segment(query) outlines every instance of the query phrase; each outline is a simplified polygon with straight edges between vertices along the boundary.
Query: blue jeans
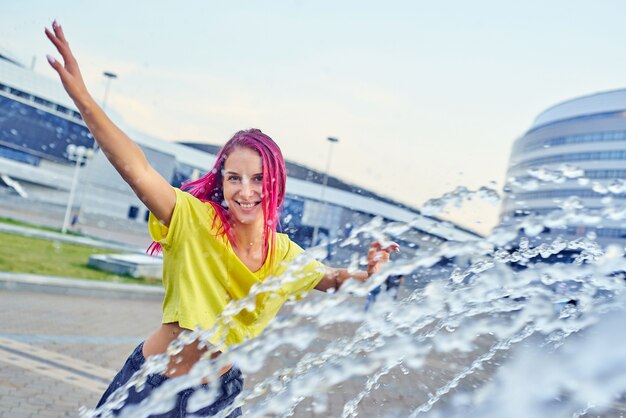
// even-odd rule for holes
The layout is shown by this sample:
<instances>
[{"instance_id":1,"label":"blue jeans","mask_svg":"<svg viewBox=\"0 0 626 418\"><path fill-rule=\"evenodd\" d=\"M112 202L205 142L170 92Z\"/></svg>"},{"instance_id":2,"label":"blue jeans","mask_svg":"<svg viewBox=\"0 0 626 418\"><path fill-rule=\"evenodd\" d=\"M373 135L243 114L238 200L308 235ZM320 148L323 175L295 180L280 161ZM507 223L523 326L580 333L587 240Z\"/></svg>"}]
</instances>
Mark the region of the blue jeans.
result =
<instances>
[{"instance_id":1,"label":"blue jeans","mask_svg":"<svg viewBox=\"0 0 626 418\"><path fill-rule=\"evenodd\" d=\"M196 417L210 417L229 406L243 389L243 377L241 371L233 366L230 370L221 376L219 380L220 388L220 395L212 404L190 414ZM97 408L103 405L115 390L128 382L135 372L141 368L145 360L142 352L143 342L137 346L124 365L114 378L98 403ZM160 374L152 374L147 377L143 391L137 392L134 387L130 388L124 406L136 404L149 397L153 391L169 378ZM186 389L178 393L175 407L167 414L150 415L151 418L178 418L187 416L187 403L192 394L197 390L208 390L208 383L196 387ZM227 418L234 418L242 415L241 408L236 408ZM114 415L118 415L120 409L114 411Z\"/></svg>"},{"instance_id":2,"label":"blue jeans","mask_svg":"<svg viewBox=\"0 0 626 418\"><path fill-rule=\"evenodd\" d=\"M375 302L378 295L381 291L381 286L378 286L374 288L368 293L367 300L365 306L365 311L367 312L373 303Z\"/></svg>"}]
</instances>

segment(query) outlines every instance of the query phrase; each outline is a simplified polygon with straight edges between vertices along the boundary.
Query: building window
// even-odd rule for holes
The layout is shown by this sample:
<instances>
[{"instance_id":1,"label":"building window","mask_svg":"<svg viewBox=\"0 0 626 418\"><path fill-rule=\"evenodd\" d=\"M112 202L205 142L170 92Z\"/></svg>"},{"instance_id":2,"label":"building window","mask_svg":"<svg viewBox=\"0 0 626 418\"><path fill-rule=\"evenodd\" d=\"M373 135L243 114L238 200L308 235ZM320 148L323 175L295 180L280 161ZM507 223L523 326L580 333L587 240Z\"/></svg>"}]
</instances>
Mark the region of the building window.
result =
<instances>
[{"instance_id":1,"label":"building window","mask_svg":"<svg viewBox=\"0 0 626 418\"><path fill-rule=\"evenodd\" d=\"M587 143L621 141L626 138L626 131L605 131L601 132L589 133L548 138L541 138L528 141L519 144L520 146L516 148L515 152L527 152L543 148L551 148L557 146Z\"/></svg>"},{"instance_id":2,"label":"building window","mask_svg":"<svg viewBox=\"0 0 626 418\"><path fill-rule=\"evenodd\" d=\"M36 156L31 155L24 152L4 147L0 146L0 157L2 157L23 163L30 164L28 165L38 166L40 163L40 158Z\"/></svg>"},{"instance_id":3,"label":"building window","mask_svg":"<svg viewBox=\"0 0 626 418\"><path fill-rule=\"evenodd\" d=\"M52 108L54 107L53 103L49 102L49 101L38 97L34 97L34 99L35 103L48 107Z\"/></svg>"},{"instance_id":4,"label":"building window","mask_svg":"<svg viewBox=\"0 0 626 418\"><path fill-rule=\"evenodd\" d=\"M588 161L619 160L626 160L626 150L611 150L609 151L603 151L587 152L563 154L537 158L521 162L512 166L513 169L517 169L540 166L547 164L571 162Z\"/></svg>"},{"instance_id":5,"label":"building window","mask_svg":"<svg viewBox=\"0 0 626 418\"><path fill-rule=\"evenodd\" d=\"M139 208L136 206L130 206L129 208L128 215L128 219L137 219L137 217L139 213Z\"/></svg>"}]
</instances>

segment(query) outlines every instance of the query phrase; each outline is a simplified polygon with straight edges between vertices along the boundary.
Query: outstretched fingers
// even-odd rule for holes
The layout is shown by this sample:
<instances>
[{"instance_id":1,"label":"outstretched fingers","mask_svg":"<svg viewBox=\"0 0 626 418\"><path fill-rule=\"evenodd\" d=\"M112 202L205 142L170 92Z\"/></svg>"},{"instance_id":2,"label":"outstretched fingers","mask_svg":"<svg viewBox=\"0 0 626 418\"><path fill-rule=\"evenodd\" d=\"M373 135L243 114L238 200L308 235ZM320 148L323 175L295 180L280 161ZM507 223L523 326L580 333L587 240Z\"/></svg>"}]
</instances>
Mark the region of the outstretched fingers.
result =
<instances>
[{"instance_id":1,"label":"outstretched fingers","mask_svg":"<svg viewBox=\"0 0 626 418\"><path fill-rule=\"evenodd\" d=\"M55 20L54 20L52 24L52 26L56 36L66 45L69 47L69 44L66 39L62 28L60 24Z\"/></svg>"},{"instance_id":2,"label":"outstretched fingers","mask_svg":"<svg viewBox=\"0 0 626 418\"><path fill-rule=\"evenodd\" d=\"M398 244L394 242L390 242L387 246L384 247L384 250L388 252L392 252L396 253L400 252L400 248Z\"/></svg>"},{"instance_id":3,"label":"outstretched fingers","mask_svg":"<svg viewBox=\"0 0 626 418\"><path fill-rule=\"evenodd\" d=\"M400 248L398 244L394 242L389 242L387 243L383 246L380 242L376 241L375 241L370 244L369 251L370 252L375 251L373 252L383 251L388 253L389 255L392 251L396 253L400 251Z\"/></svg>"},{"instance_id":4,"label":"outstretched fingers","mask_svg":"<svg viewBox=\"0 0 626 418\"><path fill-rule=\"evenodd\" d=\"M368 276L378 272L381 266L386 263L389 262L390 258L391 252L399 252L399 245L394 242L387 243L384 245L377 241L375 241L370 244L367 257L368 263Z\"/></svg>"},{"instance_id":5,"label":"outstretched fingers","mask_svg":"<svg viewBox=\"0 0 626 418\"><path fill-rule=\"evenodd\" d=\"M48 38L53 44L62 57L62 60L58 60L48 54L47 58L49 63L58 74L65 89L74 101L88 93L83 81L78 64L70 49L62 28L55 20L52 25L52 30L45 28L45 33Z\"/></svg>"},{"instance_id":6,"label":"outstretched fingers","mask_svg":"<svg viewBox=\"0 0 626 418\"><path fill-rule=\"evenodd\" d=\"M53 68L53 69L57 71L61 77L63 79L68 76L70 75L64 67L63 64L50 55L46 55L47 60L49 63Z\"/></svg>"},{"instance_id":7,"label":"outstretched fingers","mask_svg":"<svg viewBox=\"0 0 626 418\"><path fill-rule=\"evenodd\" d=\"M48 38L53 44L63 59L65 68L68 72L73 74L78 71L77 63L70 49L69 44L66 39L61 26L55 20L52 24L52 31L45 27L45 33Z\"/></svg>"},{"instance_id":8,"label":"outstretched fingers","mask_svg":"<svg viewBox=\"0 0 626 418\"><path fill-rule=\"evenodd\" d=\"M48 38L55 46L58 51L63 55L64 51L64 45L62 41L56 36L56 34L51 31L46 27L45 29L45 33Z\"/></svg>"}]
</instances>

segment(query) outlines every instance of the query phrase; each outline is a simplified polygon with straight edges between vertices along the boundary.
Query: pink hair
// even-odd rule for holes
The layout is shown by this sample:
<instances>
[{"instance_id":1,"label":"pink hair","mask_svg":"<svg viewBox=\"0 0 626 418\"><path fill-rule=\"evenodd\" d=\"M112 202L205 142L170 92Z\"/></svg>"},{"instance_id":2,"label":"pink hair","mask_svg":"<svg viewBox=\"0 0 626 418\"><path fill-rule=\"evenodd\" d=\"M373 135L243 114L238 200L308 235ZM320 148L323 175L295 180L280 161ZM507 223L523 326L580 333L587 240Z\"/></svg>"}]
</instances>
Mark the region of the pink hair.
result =
<instances>
[{"instance_id":1,"label":"pink hair","mask_svg":"<svg viewBox=\"0 0 626 418\"><path fill-rule=\"evenodd\" d=\"M280 209L284 201L286 180L286 171L284 159L280 148L273 140L258 129L249 129L237 132L222 148L218 154L213 168L204 176L198 180L185 183L180 187L204 202L209 202L215 209L217 216L221 220L221 225L217 232L217 236L226 236L232 245L236 247L236 243L228 210L222 206L224 202L223 189L222 184L223 180L222 171L226 160L232 151L241 147L256 151L262 158L262 172L263 180L262 185L263 199L262 203L264 223L264 233L263 260L267 257L269 251L275 247L276 229L279 223ZM153 242L147 250L148 254L155 255L163 249L159 243ZM273 249L270 255L270 262L273 255Z\"/></svg>"}]
</instances>

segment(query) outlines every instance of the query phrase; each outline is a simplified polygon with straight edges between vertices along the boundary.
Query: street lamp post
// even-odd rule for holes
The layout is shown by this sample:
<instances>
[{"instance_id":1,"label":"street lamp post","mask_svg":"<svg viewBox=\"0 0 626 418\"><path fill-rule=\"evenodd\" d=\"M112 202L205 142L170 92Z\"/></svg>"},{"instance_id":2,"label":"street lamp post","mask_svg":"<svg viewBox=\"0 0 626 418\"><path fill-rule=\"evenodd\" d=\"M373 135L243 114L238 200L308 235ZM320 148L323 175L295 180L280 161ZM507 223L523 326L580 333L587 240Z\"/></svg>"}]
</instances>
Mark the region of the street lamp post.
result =
<instances>
[{"instance_id":1,"label":"street lamp post","mask_svg":"<svg viewBox=\"0 0 626 418\"><path fill-rule=\"evenodd\" d=\"M110 87L111 81L117 78L117 74L109 71L106 71L102 73L106 80L105 83L105 88L103 98L101 103L103 111L106 110ZM86 192L87 188L83 188L86 189L81 193L80 204L76 214L76 218L80 221L82 214L82 205L84 201L86 196ZM99 147L96 141L94 139L93 147L89 150L89 155L88 159L93 158ZM64 228L66 228L67 220L64 223ZM73 196L70 196L70 200L73 201ZM77 170L75 172L75 177L77 177ZM79 164L77 164L77 169L78 169ZM67 212L66 217L67 219Z\"/></svg>"},{"instance_id":2,"label":"street lamp post","mask_svg":"<svg viewBox=\"0 0 626 418\"><path fill-rule=\"evenodd\" d=\"M93 157L94 151L83 146L76 146L73 144L69 144L66 149L69 159L76 162L67 205L62 228L62 233L65 234L70 226L70 218L79 175L80 167L82 163Z\"/></svg>"},{"instance_id":3,"label":"street lamp post","mask_svg":"<svg viewBox=\"0 0 626 418\"><path fill-rule=\"evenodd\" d=\"M105 90L102 102L102 109L106 111L106 107L109 91L111 80L116 79L118 75L112 72L106 71L102 73L104 75L106 79Z\"/></svg>"},{"instance_id":4,"label":"street lamp post","mask_svg":"<svg viewBox=\"0 0 626 418\"><path fill-rule=\"evenodd\" d=\"M332 137L328 137L327 140L329 143L327 162L322 186L320 199L322 203L321 214L323 215L326 208L325 193L328 181L328 177L331 161L333 144L339 142L338 138ZM314 227L312 239L312 246L316 246L318 236L320 221L319 217Z\"/></svg>"}]
</instances>

